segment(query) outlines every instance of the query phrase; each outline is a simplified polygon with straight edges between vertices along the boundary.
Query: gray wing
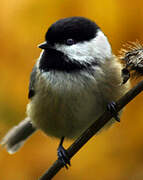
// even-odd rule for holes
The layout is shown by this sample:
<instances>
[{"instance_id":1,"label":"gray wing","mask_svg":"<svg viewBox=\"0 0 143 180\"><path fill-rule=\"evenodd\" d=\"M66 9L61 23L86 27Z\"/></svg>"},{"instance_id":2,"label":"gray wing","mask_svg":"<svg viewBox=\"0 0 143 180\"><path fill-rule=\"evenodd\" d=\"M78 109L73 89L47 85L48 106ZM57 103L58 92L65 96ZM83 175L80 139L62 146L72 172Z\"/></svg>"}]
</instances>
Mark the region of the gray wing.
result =
<instances>
[{"instance_id":1,"label":"gray wing","mask_svg":"<svg viewBox=\"0 0 143 180\"><path fill-rule=\"evenodd\" d=\"M35 94L35 85L36 77L36 73L37 69L35 65L31 73L29 86L29 90L28 97L29 99L33 97Z\"/></svg>"}]
</instances>

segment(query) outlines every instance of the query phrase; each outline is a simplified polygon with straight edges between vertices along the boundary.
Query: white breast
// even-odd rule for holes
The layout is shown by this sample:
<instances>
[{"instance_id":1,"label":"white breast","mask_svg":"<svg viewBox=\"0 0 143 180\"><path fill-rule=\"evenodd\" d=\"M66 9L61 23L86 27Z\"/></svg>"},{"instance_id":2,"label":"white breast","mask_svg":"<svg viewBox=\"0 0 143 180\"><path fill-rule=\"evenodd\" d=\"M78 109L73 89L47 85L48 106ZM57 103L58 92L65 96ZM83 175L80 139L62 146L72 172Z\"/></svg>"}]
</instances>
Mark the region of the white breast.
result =
<instances>
[{"instance_id":1,"label":"white breast","mask_svg":"<svg viewBox=\"0 0 143 180\"><path fill-rule=\"evenodd\" d=\"M65 136L69 138L72 138L77 136L99 116L105 107L102 97L102 93L98 87L98 83L95 78L87 73L81 74L76 75L76 74L71 75L66 73L59 72L55 73L47 72L41 76L37 82L36 90L37 92L28 106L27 110L28 116L30 116L36 126L40 128L48 134L54 136L58 137ZM40 83L40 85L37 84Z\"/></svg>"}]
</instances>

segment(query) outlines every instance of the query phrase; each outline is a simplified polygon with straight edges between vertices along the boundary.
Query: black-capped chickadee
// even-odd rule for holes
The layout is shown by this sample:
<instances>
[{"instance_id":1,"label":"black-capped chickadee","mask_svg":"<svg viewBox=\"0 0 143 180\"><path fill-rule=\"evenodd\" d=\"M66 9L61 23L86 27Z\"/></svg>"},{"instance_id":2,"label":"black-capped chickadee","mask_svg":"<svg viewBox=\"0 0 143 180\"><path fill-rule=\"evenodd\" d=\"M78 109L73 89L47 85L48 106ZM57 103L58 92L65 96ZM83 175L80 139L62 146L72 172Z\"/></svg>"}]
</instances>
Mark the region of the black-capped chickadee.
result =
<instances>
[{"instance_id":1,"label":"black-capped chickadee","mask_svg":"<svg viewBox=\"0 0 143 180\"><path fill-rule=\"evenodd\" d=\"M30 135L38 129L44 131L47 135L62 138L58 151L58 155L65 165L70 162L66 158L60 156L66 156L65 151L62 145L63 137L70 138L75 138L80 135L83 131L101 115L109 103L118 99L129 89L129 82L123 85L122 82L121 71L122 67L115 56L112 53L111 47L107 39L107 38L96 23L83 17L70 17L58 21L51 25L46 34L45 42L38 47L42 49L41 54L35 65L31 74L29 89L29 97L30 101L27 107L27 118L21 122L18 126L14 127L2 140L1 144L5 146L9 153L15 153L19 148Z\"/></svg>"}]
</instances>

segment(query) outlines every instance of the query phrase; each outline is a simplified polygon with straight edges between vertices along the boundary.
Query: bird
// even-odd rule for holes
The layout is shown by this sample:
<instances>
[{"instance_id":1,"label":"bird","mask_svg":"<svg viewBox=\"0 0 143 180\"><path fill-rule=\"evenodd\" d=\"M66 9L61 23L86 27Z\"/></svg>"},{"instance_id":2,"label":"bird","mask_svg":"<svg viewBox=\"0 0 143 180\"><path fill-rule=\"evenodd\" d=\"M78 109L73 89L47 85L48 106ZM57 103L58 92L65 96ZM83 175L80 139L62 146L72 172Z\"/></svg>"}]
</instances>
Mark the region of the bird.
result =
<instances>
[{"instance_id":1,"label":"bird","mask_svg":"<svg viewBox=\"0 0 143 180\"><path fill-rule=\"evenodd\" d=\"M29 93L28 95L29 101L26 112L26 118L16 126L9 131L2 140L1 143L7 150L11 154L16 152L32 134L38 130L41 130L49 136L59 138L61 139L58 149L58 158L67 169L70 164L70 160L66 151L63 145L64 138L71 139L75 139L87 128L100 117L107 107L113 112L117 104L113 103L126 93L130 87L129 82L122 84L122 78L121 74L122 66L115 55L112 52L111 46L106 36L98 25L94 21L84 17L75 16L61 19L52 24L47 30L44 43L40 44L39 46L42 50L40 56L36 62L31 73L29 87ZM114 116L106 126L110 126L114 122L119 121L119 116L115 111Z\"/></svg>"}]
</instances>

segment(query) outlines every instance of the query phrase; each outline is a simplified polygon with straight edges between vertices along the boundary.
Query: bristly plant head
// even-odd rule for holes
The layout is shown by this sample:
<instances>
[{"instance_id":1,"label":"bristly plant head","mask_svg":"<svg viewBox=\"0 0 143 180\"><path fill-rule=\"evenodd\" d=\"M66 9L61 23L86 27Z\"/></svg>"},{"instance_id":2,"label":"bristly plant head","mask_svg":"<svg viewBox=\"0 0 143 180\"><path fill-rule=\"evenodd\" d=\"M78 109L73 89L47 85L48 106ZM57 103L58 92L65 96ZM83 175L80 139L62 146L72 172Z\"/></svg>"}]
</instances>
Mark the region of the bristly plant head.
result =
<instances>
[{"instance_id":1,"label":"bristly plant head","mask_svg":"<svg viewBox=\"0 0 143 180\"><path fill-rule=\"evenodd\" d=\"M120 55L119 57L121 61L124 65L124 68L122 70L123 84L127 82L130 77L133 78L138 78L142 76L143 76L143 45L137 41L135 42L130 42L124 45L122 49L120 51Z\"/></svg>"}]
</instances>

